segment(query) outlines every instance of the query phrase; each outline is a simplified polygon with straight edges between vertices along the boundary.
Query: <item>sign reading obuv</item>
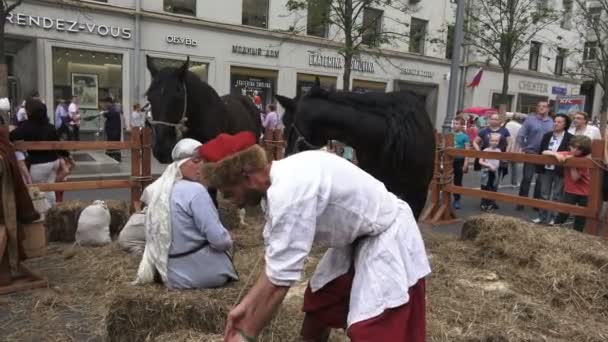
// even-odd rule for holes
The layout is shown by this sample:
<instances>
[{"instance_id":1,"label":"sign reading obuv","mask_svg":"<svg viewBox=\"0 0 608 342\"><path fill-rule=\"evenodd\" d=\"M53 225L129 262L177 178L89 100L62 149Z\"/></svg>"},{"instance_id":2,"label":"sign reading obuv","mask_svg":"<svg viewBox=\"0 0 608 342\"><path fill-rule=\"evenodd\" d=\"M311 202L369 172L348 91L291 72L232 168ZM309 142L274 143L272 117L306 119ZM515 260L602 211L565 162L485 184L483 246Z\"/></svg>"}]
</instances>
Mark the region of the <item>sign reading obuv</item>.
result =
<instances>
[{"instance_id":1,"label":"sign reading obuv","mask_svg":"<svg viewBox=\"0 0 608 342\"><path fill-rule=\"evenodd\" d=\"M128 28L116 27L103 24L87 23L77 22L79 21L57 18L53 18L42 16L29 15L22 13L9 13L6 19L9 24L25 27L34 27L41 28L45 30L51 30L51 29L62 32L76 33L84 32L82 33L95 34L104 37L108 37L119 38L129 40L132 38L132 29Z\"/></svg>"},{"instance_id":2,"label":"sign reading obuv","mask_svg":"<svg viewBox=\"0 0 608 342\"><path fill-rule=\"evenodd\" d=\"M557 96L555 104L555 112L558 114L568 114L573 113L580 112L584 111L585 107L586 97L581 95L579 96Z\"/></svg>"}]
</instances>

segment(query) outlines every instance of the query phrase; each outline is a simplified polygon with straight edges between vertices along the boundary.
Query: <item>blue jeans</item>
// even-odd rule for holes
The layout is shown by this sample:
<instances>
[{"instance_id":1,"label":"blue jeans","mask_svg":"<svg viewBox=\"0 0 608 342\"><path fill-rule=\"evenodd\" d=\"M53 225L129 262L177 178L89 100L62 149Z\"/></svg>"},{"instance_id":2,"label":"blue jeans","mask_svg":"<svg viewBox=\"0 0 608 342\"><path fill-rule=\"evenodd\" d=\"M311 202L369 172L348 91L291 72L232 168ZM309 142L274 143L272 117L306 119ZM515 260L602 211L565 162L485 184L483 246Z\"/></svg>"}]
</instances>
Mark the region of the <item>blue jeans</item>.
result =
<instances>
[{"instance_id":1,"label":"blue jeans","mask_svg":"<svg viewBox=\"0 0 608 342\"><path fill-rule=\"evenodd\" d=\"M498 186L498 172L494 171L491 171L487 168L483 168L481 171L481 189L488 191L497 192ZM481 203L482 206L496 205L495 200L491 200L482 198Z\"/></svg>"}]
</instances>

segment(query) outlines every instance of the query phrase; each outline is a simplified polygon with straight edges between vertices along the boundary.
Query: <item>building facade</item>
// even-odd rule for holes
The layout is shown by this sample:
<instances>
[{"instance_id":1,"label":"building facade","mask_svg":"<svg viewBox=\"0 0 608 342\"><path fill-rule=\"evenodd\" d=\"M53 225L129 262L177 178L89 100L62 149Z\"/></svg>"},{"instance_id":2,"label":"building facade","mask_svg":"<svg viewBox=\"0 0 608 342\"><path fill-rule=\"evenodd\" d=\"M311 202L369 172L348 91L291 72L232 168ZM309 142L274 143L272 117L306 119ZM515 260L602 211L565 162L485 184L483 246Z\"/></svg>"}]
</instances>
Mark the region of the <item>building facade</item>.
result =
<instances>
[{"instance_id":1,"label":"building facade","mask_svg":"<svg viewBox=\"0 0 608 342\"><path fill-rule=\"evenodd\" d=\"M288 12L285 0L224 0L220 2L188 0L126 0L86 1L29 1L21 5L10 16L6 27L11 97L18 102L35 89L53 110L60 99L68 99L73 94L79 95L84 116L99 113L99 100L110 95L129 113L133 103L145 103L145 92L152 79L145 65L149 55L156 67L177 66L190 57L190 70L207 82L220 94L257 94L265 104L273 102L276 94L294 97L306 91L318 76L326 88L343 89L344 62L339 53L341 38L334 28L313 26L306 11L299 13ZM409 13L391 8L373 9L370 15L386 16L386 20L380 20L379 30L405 30L417 39L398 40L364 51L353 65L350 84L353 91L389 91L407 89L416 92L426 104L426 108L436 127L440 130L446 114L450 62L445 46L431 42L437 37L445 34L444 28L454 20L455 5L451 1L436 0L423 2ZM526 111L528 104L541 97L555 98L554 91L569 94L580 92L580 82L541 72L515 71L511 81L514 108ZM467 88L461 93L461 106L492 106L494 94L500 89L502 74L491 66L487 66L482 83L475 89ZM463 85L472 78L479 61L465 60ZM96 130L99 122L93 121L83 123L83 130Z\"/></svg>"}]
</instances>

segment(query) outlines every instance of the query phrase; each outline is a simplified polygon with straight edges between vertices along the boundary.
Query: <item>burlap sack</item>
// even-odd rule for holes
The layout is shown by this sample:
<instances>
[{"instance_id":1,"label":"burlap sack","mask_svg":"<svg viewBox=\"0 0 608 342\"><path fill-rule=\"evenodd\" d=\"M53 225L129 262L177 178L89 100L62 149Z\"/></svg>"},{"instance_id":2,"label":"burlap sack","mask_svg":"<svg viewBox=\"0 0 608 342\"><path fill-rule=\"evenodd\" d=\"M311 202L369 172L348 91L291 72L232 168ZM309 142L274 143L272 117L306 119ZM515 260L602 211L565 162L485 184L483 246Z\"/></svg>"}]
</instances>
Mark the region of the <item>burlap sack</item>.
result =
<instances>
[{"instance_id":1,"label":"burlap sack","mask_svg":"<svg viewBox=\"0 0 608 342\"><path fill-rule=\"evenodd\" d=\"M142 213L135 213L131 216L126 224L121 231L118 238L118 243L121 249L132 254L143 254L145 247L146 240L145 231L145 213L141 212Z\"/></svg>"},{"instance_id":2,"label":"burlap sack","mask_svg":"<svg viewBox=\"0 0 608 342\"><path fill-rule=\"evenodd\" d=\"M111 243L110 231L109 227L111 220L110 213L104 201L95 201L93 204L85 208L80 215L78 221L78 225L75 238L76 242L81 245L99 246Z\"/></svg>"}]
</instances>

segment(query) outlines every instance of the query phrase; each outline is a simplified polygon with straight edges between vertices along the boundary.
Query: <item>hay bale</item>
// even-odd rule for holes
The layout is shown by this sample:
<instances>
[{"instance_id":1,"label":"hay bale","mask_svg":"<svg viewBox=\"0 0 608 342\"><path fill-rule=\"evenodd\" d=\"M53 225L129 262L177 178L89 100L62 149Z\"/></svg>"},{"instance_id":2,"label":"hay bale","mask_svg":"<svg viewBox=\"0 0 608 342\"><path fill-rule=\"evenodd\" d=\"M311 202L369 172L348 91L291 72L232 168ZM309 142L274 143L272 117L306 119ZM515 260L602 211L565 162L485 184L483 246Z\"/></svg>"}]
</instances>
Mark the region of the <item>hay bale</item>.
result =
<instances>
[{"instance_id":1,"label":"hay bale","mask_svg":"<svg viewBox=\"0 0 608 342\"><path fill-rule=\"evenodd\" d=\"M540 227L522 220L495 215L483 215L472 218L464 223L461 240L427 231L423 232L433 271L428 282L429 339L441 341L604 341L608 339L608 328L605 324L608 314L608 244L603 240L566 229Z\"/></svg>"},{"instance_id":2,"label":"hay bale","mask_svg":"<svg viewBox=\"0 0 608 342\"><path fill-rule=\"evenodd\" d=\"M106 322L108 342L146 341L150 337L154 338L161 334L178 330L194 330L209 334L222 334L225 326L225 321L228 311L225 305L206 296L204 291L166 291L162 293L155 291L144 291L140 290L117 295L111 303Z\"/></svg>"},{"instance_id":3,"label":"hay bale","mask_svg":"<svg viewBox=\"0 0 608 342\"><path fill-rule=\"evenodd\" d=\"M48 211L45 220L45 225L47 228L49 241L54 242L74 242L77 225L80 214L85 208L93 203L93 201L86 201L75 200L71 201L66 201L59 203ZM106 203L111 214L110 232L112 236L117 236L122 228L128 220L129 216L129 205L125 201L113 200L108 200Z\"/></svg>"},{"instance_id":4,"label":"hay bale","mask_svg":"<svg viewBox=\"0 0 608 342\"><path fill-rule=\"evenodd\" d=\"M198 332L191 330L180 330L175 332L165 333L160 335L155 338L152 342L223 342L224 340L223 335L217 334L207 334Z\"/></svg>"}]
</instances>

